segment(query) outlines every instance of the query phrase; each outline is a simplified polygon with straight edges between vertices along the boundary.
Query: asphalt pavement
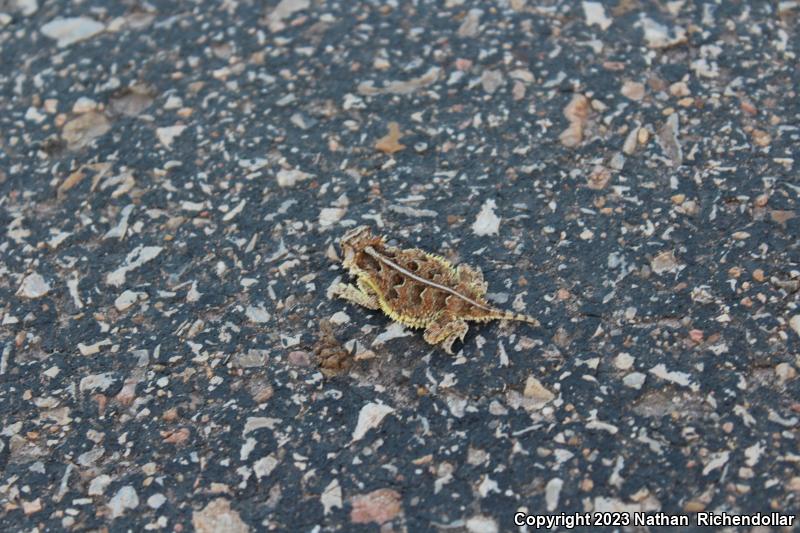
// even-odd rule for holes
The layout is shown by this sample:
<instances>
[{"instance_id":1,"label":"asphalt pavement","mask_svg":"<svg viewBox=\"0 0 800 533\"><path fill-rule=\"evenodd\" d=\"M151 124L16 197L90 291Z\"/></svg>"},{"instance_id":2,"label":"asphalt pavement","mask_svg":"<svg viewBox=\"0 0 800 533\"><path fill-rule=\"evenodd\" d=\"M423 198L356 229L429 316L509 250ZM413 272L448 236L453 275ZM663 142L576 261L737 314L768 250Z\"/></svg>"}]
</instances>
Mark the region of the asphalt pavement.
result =
<instances>
[{"instance_id":1,"label":"asphalt pavement","mask_svg":"<svg viewBox=\"0 0 800 533\"><path fill-rule=\"evenodd\" d=\"M608 531L654 531L687 517L681 531L795 531L800 507L800 160L799 1L765 1L361 0L87 1L0 0L0 528L4 531L293 531L492 533L501 531L590 530L574 521L587 516ZM452 357L374 311L331 297L331 287L349 277L340 267L339 237L363 223L399 246L421 248L482 269L493 306L537 316L542 325L496 322L473 327ZM709 514L741 522L704 526Z\"/></svg>"}]
</instances>

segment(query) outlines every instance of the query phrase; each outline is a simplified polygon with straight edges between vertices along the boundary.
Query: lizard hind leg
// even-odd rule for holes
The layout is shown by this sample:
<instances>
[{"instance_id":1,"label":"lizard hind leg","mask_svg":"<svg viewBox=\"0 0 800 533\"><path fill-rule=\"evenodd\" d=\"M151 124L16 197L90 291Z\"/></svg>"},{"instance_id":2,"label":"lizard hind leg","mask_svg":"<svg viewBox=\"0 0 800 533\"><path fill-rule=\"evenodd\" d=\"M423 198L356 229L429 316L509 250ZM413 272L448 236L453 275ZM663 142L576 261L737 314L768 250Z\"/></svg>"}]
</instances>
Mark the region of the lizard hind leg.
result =
<instances>
[{"instance_id":1,"label":"lizard hind leg","mask_svg":"<svg viewBox=\"0 0 800 533\"><path fill-rule=\"evenodd\" d=\"M433 345L440 344L447 353L452 355L452 345L457 340L463 341L468 329L466 321L452 316L448 314L444 314L428 325L423 336L426 342Z\"/></svg>"},{"instance_id":2,"label":"lizard hind leg","mask_svg":"<svg viewBox=\"0 0 800 533\"><path fill-rule=\"evenodd\" d=\"M378 300L375 295L363 290L363 288L343 283L339 283L333 290L333 294L341 298L370 309L379 311L380 307Z\"/></svg>"}]
</instances>

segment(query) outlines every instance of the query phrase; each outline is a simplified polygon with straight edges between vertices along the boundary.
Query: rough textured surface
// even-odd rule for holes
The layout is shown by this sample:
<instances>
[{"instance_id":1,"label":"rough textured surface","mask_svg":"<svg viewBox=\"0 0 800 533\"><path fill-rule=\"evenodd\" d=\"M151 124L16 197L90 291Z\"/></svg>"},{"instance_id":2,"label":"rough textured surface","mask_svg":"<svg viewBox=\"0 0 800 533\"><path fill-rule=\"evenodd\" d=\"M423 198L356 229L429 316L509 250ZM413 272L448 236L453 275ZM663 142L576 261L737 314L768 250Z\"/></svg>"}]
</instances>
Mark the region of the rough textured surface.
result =
<instances>
[{"instance_id":1,"label":"rough textured surface","mask_svg":"<svg viewBox=\"0 0 800 533\"><path fill-rule=\"evenodd\" d=\"M238 530L345 531L509 531L514 510L565 512L617 509L756 512L797 510L800 487L798 450L800 321L798 22L798 2L453 0L406 2L276 0L84 2L15 0L0 3L0 530L213 530L219 523ZM388 244L436 251L452 262L482 266L491 304L536 316L543 327L497 322L470 331L451 357L379 314L332 298L329 289L346 279L335 244L343 233L364 223L393 238Z\"/></svg>"}]
</instances>

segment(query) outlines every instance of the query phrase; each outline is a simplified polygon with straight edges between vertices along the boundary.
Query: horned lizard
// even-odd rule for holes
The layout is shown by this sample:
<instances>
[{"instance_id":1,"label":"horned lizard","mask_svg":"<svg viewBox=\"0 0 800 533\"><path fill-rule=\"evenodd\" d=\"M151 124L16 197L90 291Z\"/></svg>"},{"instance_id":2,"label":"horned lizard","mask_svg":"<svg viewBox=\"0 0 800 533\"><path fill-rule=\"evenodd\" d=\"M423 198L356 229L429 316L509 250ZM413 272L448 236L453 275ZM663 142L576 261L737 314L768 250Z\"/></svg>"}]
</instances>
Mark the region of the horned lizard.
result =
<instances>
[{"instance_id":1,"label":"horned lizard","mask_svg":"<svg viewBox=\"0 0 800 533\"><path fill-rule=\"evenodd\" d=\"M386 244L384 236L374 235L368 226L361 226L347 232L340 241L343 265L356 280L354 285L341 283L334 287L333 293L337 296L370 309L382 311L395 321L412 328L425 328L423 339L431 345L440 344L446 352L452 354L453 342L463 340L468 330L468 321L487 322L493 320L515 320L540 325L536 317L495 309L486 300L487 285L480 270L465 264L454 266L444 258L416 248L401 249Z\"/></svg>"}]
</instances>

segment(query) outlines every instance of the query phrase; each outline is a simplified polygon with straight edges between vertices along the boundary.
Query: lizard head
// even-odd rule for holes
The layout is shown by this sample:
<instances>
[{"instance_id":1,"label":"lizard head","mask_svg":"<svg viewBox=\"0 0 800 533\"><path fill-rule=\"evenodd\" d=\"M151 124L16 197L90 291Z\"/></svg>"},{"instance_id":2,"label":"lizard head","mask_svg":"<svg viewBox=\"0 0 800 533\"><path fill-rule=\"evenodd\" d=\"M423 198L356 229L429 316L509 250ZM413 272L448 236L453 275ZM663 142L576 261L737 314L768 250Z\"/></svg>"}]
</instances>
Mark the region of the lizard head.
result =
<instances>
[{"instance_id":1,"label":"lizard head","mask_svg":"<svg viewBox=\"0 0 800 533\"><path fill-rule=\"evenodd\" d=\"M374 235L369 226L363 225L350 230L341 238L340 245L343 255L343 267L348 268L355 265L355 259L357 254L369 246L376 247L380 247L383 243L383 237Z\"/></svg>"}]
</instances>

